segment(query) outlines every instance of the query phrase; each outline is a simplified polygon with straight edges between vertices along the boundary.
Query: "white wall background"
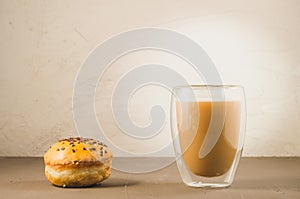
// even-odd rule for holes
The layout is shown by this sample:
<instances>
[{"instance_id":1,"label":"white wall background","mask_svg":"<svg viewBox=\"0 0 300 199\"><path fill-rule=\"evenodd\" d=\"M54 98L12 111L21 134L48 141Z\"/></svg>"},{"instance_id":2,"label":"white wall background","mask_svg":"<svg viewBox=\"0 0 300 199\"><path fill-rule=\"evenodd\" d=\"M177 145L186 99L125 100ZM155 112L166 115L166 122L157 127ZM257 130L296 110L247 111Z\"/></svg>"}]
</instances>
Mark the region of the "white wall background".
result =
<instances>
[{"instance_id":1,"label":"white wall background","mask_svg":"<svg viewBox=\"0 0 300 199\"><path fill-rule=\"evenodd\" d=\"M72 114L72 94L73 84L81 64L95 46L115 34L138 27L149 26L168 28L185 34L200 44L214 61L224 82L228 84L242 84L246 90L248 109L248 123L245 143L244 156L300 156L300 1L295 0L241 1L142 1L135 0L127 1L57 1L0 0L0 143L0 156L42 156L49 145L61 138L77 135ZM134 152L148 152L162 147L171 140L168 126L156 137L150 140L138 141L126 138L115 125L108 105L115 83L126 71L145 63L159 63L169 65L189 79L190 83L197 83L201 82L190 67L181 60L169 54L150 51L133 53L120 59L110 67L99 83L96 99L96 110L99 121L111 140L125 149ZM163 89L156 87L147 87L142 89L133 97L129 110L133 120L140 125L149 124L149 110L154 103L161 103L167 109L170 95Z\"/></svg>"}]
</instances>

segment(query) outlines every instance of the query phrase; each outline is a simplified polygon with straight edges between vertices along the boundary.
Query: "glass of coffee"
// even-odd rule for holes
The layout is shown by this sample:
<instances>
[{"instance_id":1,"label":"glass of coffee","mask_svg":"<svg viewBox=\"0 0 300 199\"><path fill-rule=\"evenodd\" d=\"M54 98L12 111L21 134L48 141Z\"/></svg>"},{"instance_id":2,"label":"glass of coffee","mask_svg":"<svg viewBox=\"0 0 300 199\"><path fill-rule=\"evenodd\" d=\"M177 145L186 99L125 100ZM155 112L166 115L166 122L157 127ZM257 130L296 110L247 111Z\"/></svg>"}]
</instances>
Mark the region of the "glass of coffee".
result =
<instances>
[{"instance_id":1,"label":"glass of coffee","mask_svg":"<svg viewBox=\"0 0 300 199\"><path fill-rule=\"evenodd\" d=\"M190 86L179 86L174 88L172 93L171 108L171 123L173 142L177 165L183 181L186 185L194 187L226 187L231 185L240 159L243 147L245 133L246 115L246 110L244 90L242 86L228 85L192 85Z\"/></svg>"}]
</instances>

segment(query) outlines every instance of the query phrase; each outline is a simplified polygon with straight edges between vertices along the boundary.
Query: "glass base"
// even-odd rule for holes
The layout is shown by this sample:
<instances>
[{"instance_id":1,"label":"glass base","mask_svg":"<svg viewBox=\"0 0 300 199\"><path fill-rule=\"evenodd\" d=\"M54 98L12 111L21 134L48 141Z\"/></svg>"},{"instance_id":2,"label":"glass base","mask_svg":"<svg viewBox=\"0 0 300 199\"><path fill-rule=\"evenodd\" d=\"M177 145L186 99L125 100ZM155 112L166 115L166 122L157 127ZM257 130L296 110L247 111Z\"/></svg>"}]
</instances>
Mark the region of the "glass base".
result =
<instances>
[{"instance_id":1,"label":"glass base","mask_svg":"<svg viewBox=\"0 0 300 199\"><path fill-rule=\"evenodd\" d=\"M230 184L226 183L222 183L218 184L214 183L210 183L196 182L190 182L188 183L184 182L187 186L191 187L200 188L226 188L230 186Z\"/></svg>"},{"instance_id":2,"label":"glass base","mask_svg":"<svg viewBox=\"0 0 300 199\"><path fill-rule=\"evenodd\" d=\"M179 172L184 183L185 184L190 187L201 188L208 188L206 189L213 188L224 188L228 187L232 184L233 180L241 154L241 150L236 153L235 159L232 164L231 168L225 173L223 175L211 177L199 176L192 173L185 164L182 156L176 160Z\"/></svg>"}]
</instances>

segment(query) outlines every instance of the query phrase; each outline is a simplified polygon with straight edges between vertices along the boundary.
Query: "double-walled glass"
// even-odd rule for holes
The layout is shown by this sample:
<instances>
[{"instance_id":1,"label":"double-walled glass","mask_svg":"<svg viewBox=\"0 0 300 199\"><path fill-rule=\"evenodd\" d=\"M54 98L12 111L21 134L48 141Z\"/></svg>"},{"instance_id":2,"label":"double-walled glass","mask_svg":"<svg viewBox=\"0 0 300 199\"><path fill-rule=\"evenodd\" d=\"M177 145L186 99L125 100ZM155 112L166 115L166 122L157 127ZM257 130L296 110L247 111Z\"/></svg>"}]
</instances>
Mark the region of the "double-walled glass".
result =
<instances>
[{"instance_id":1,"label":"double-walled glass","mask_svg":"<svg viewBox=\"0 0 300 199\"><path fill-rule=\"evenodd\" d=\"M183 181L186 185L194 187L225 187L230 186L234 178L242 151L243 147L245 133L246 113L245 97L243 87L230 85L197 85L193 86L180 86L173 89L171 104L171 123L174 149L178 168Z\"/></svg>"}]
</instances>

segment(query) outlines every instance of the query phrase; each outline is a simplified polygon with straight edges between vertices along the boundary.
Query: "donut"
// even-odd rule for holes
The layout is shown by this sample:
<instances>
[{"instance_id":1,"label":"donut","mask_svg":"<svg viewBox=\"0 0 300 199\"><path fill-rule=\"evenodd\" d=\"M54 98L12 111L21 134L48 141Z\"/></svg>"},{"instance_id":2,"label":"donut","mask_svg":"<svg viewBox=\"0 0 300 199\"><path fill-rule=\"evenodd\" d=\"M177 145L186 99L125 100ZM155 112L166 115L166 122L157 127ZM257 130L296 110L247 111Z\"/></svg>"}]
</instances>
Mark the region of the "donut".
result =
<instances>
[{"instance_id":1,"label":"donut","mask_svg":"<svg viewBox=\"0 0 300 199\"><path fill-rule=\"evenodd\" d=\"M109 178L111 173L112 157L112 153L110 149L103 143L95 139L79 137L69 138L60 140L51 146L45 154L44 156L45 170L45 175L48 180L54 185L62 187L84 187L93 185L101 182Z\"/></svg>"}]
</instances>

